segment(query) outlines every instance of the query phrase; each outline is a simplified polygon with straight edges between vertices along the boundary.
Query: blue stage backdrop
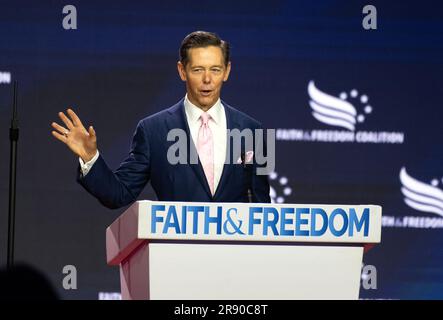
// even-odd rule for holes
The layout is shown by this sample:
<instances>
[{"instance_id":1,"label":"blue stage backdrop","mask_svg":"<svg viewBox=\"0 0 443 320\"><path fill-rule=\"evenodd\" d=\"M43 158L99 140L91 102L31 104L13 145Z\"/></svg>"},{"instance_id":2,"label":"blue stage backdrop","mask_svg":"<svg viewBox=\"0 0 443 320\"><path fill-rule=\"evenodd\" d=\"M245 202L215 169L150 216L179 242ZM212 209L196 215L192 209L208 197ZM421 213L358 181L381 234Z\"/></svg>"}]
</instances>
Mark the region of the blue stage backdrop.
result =
<instances>
[{"instance_id":1,"label":"blue stage backdrop","mask_svg":"<svg viewBox=\"0 0 443 320\"><path fill-rule=\"evenodd\" d=\"M321 204L377 204L383 207L382 243L364 255L364 264L376 266L378 288L360 291L361 299L443 299L443 107L441 95L443 80L443 6L435 1L372 1L377 10L377 30L365 30L362 26L364 1L129 1L68 1L10 1L0 1L0 115L1 127L0 150L2 157L0 164L0 263L6 264L9 146L8 133L12 95L12 81L19 81L19 107L20 127L16 232L16 260L31 264L46 274L64 299L112 298L119 289L119 269L106 266L105 254L105 228L126 209L112 210L104 208L74 181L79 160L51 135L51 122L58 120L57 113L71 106L87 124L94 126L98 136L99 149L111 167L116 167L127 154L134 129L140 119L172 105L184 96L185 89L176 72L179 44L185 35L196 30L214 31L232 44L232 73L221 94L224 100L261 121L265 127L276 129L276 168L271 177L271 195L274 202ZM63 5L72 4L77 8L77 31L62 28ZM77 290L63 290L63 267L75 265L78 275ZM157 199L149 185L139 199Z\"/></svg>"}]
</instances>

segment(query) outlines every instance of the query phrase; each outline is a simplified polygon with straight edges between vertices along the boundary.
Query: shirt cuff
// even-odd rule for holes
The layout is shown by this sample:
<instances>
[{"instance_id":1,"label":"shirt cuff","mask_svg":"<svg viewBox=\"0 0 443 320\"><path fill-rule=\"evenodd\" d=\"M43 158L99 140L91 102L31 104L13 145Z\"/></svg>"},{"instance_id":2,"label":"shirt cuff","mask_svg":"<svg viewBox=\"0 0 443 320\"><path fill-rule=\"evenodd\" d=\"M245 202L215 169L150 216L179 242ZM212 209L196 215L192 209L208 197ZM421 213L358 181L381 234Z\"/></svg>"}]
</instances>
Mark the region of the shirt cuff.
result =
<instances>
[{"instance_id":1,"label":"shirt cuff","mask_svg":"<svg viewBox=\"0 0 443 320\"><path fill-rule=\"evenodd\" d=\"M99 152L98 149L94 157L89 161L85 163L79 156L79 158L80 166L83 177L87 175L90 170L98 158L99 156Z\"/></svg>"}]
</instances>

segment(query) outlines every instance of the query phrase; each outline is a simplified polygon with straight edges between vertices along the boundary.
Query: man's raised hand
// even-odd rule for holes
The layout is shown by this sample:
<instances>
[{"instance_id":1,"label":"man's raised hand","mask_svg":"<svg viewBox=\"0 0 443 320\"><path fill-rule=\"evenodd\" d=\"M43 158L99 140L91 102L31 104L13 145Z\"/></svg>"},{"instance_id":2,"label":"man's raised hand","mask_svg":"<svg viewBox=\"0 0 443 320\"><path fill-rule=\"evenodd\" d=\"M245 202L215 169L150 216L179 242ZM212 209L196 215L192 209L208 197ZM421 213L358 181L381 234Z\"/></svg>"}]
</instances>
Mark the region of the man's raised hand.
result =
<instances>
[{"instance_id":1,"label":"man's raised hand","mask_svg":"<svg viewBox=\"0 0 443 320\"><path fill-rule=\"evenodd\" d=\"M66 110L69 118L62 112L57 113L65 126L62 126L54 122L50 125L57 131L52 131L52 135L57 139L66 144L77 156L81 157L84 162L87 162L93 158L97 152L97 142L96 133L91 125L87 131L78 117L71 108Z\"/></svg>"}]
</instances>

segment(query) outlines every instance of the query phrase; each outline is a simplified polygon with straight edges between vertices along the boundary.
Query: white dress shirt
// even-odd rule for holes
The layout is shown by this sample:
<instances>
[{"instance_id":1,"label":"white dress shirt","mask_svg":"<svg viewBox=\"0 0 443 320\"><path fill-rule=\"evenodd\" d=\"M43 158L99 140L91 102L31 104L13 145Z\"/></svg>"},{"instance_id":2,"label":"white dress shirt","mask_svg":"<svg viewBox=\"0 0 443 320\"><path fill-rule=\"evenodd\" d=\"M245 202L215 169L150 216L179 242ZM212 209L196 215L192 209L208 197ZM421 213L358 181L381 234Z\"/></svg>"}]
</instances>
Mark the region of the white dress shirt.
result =
<instances>
[{"instance_id":1,"label":"white dress shirt","mask_svg":"<svg viewBox=\"0 0 443 320\"><path fill-rule=\"evenodd\" d=\"M225 110L219 98L217 101L207 112L211 117L208 124L212 132L214 144L214 190L216 190L220 180L225 162L227 138L227 124ZM184 101L184 103L186 118L194 144L197 147L198 132L201 125L200 116L204 111L190 102L186 94ZM99 156L99 152L98 149L96 155L89 161L85 163L80 157L79 159L82 175L86 176L96 161Z\"/></svg>"},{"instance_id":2,"label":"white dress shirt","mask_svg":"<svg viewBox=\"0 0 443 320\"><path fill-rule=\"evenodd\" d=\"M85 163L79 156L79 160L82 174L84 176L86 176L89 171L92 167L94 163L95 163L99 156L99 152L98 149L94 157L89 161Z\"/></svg>"}]
</instances>

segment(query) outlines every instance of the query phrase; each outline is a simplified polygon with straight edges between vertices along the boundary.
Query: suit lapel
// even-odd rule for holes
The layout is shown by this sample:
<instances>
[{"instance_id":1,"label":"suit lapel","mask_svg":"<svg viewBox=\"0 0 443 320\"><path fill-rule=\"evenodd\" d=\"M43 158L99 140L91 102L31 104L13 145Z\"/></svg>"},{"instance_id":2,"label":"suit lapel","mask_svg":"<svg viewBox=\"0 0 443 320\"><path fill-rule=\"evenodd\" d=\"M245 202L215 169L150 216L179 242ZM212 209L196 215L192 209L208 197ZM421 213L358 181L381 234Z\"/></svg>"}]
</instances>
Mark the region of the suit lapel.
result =
<instances>
[{"instance_id":1,"label":"suit lapel","mask_svg":"<svg viewBox=\"0 0 443 320\"><path fill-rule=\"evenodd\" d=\"M233 143L232 138L228 137L227 142L225 162L220 180L214 195L214 199L224 190L225 186L229 180L229 178L233 171L235 163L233 163L235 155L233 153ZM224 108L226 116L227 125L227 129L230 130L236 128L240 129L240 125L236 120L230 106L222 101ZM228 141L229 138L232 141Z\"/></svg>"},{"instance_id":2,"label":"suit lapel","mask_svg":"<svg viewBox=\"0 0 443 320\"><path fill-rule=\"evenodd\" d=\"M199 157L197 164L192 164L190 160L191 160L191 153L198 154L190 132L189 126L187 122L186 117L184 106L184 99L183 99L167 111L171 114L166 120L166 124L169 130L180 128L185 130L187 139L187 145L189 148L187 155L187 162L193 170L197 178L204 188L205 191L211 199L212 197L209 186L202 166Z\"/></svg>"}]
</instances>

